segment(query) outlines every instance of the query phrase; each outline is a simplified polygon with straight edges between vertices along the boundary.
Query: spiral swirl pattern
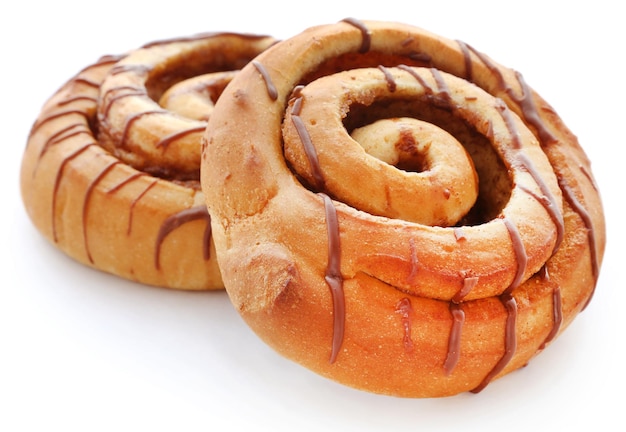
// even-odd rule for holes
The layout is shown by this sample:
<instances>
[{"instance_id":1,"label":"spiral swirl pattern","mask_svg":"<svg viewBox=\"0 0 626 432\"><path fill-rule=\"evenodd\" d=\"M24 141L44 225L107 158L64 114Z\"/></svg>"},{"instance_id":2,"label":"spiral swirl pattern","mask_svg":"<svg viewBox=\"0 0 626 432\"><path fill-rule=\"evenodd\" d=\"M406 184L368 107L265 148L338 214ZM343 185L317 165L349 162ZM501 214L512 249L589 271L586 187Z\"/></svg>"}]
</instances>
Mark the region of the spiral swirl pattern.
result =
<instances>
[{"instance_id":1,"label":"spiral swirl pattern","mask_svg":"<svg viewBox=\"0 0 626 432\"><path fill-rule=\"evenodd\" d=\"M23 158L21 174L21 191L26 210L35 225L53 244L78 261L95 268L146 284L183 289L215 289L223 287L213 250L209 217L199 183L200 139L216 100L236 72L258 54L275 42L271 37L224 33L215 33L154 42L120 56L105 56L73 77L48 100L31 130Z\"/></svg>"},{"instance_id":2,"label":"spiral swirl pattern","mask_svg":"<svg viewBox=\"0 0 626 432\"><path fill-rule=\"evenodd\" d=\"M514 71L503 66L463 42L449 40L410 25L349 19L335 24L314 27L263 52L234 78L208 124L204 140L201 182L211 215L218 260L230 298L253 330L280 353L329 378L363 390L408 397L430 397L482 390L489 382L524 365L558 335L589 302L595 289L605 241L602 205L583 149L551 107Z\"/></svg>"}]
</instances>

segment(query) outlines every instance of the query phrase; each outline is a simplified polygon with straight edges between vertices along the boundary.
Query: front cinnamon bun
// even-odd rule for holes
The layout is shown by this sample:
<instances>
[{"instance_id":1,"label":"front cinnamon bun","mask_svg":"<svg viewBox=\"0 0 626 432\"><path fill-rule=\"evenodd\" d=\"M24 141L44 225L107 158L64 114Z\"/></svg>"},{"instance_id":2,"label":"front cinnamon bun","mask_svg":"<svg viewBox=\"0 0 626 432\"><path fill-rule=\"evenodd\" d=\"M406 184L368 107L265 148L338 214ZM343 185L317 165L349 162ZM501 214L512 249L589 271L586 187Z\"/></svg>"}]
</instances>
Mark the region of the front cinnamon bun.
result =
<instances>
[{"instance_id":1,"label":"front cinnamon bun","mask_svg":"<svg viewBox=\"0 0 626 432\"><path fill-rule=\"evenodd\" d=\"M251 328L279 353L324 376L362 390L405 397L441 397L468 391L479 392L493 380L525 365L563 331L592 298L604 252L605 228L601 201L584 150L551 107L525 81L520 73L503 66L469 45L406 24L348 19L338 23L313 27L268 49L243 68L229 85L209 121L204 137L201 180L212 221L217 257L230 299Z\"/></svg>"}]
</instances>

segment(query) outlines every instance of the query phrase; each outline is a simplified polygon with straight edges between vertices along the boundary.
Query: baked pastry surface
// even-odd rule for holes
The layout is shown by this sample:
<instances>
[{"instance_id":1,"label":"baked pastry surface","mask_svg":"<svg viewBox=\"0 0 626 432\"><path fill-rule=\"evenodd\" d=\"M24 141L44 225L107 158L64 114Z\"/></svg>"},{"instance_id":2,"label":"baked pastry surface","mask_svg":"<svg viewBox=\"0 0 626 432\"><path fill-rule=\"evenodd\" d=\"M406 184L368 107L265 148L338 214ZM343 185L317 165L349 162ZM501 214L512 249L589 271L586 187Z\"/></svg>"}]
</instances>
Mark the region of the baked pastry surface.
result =
<instances>
[{"instance_id":1,"label":"baked pastry surface","mask_svg":"<svg viewBox=\"0 0 626 432\"><path fill-rule=\"evenodd\" d=\"M215 33L154 42L119 56L105 56L70 79L46 102L29 135L21 166L21 192L27 213L38 230L58 248L81 263L141 283L179 289L214 289L223 288L211 238L210 219L199 184L200 140L214 104L234 73L275 41L271 37L230 33Z\"/></svg>"},{"instance_id":2,"label":"baked pastry surface","mask_svg":"<svg viewBox=\"0 0 626 432\"><path fill-rule=\"evenodd\" d=\"M228 295L241 315L258 335L281 354L326 377L362 390L405 397L442 397L466 391L479 392L492 381L527 364L570 324L593 297L604 250L605 228L601 201L586 155L577 140L550 105L527 84L520 73L503 66L472 47L407 24L348 19L338 23L314 27L272 46L243 68L226 89L208 123L203 142L201 181L212 222L217 258Z\"/></svg>"}]
</instances>

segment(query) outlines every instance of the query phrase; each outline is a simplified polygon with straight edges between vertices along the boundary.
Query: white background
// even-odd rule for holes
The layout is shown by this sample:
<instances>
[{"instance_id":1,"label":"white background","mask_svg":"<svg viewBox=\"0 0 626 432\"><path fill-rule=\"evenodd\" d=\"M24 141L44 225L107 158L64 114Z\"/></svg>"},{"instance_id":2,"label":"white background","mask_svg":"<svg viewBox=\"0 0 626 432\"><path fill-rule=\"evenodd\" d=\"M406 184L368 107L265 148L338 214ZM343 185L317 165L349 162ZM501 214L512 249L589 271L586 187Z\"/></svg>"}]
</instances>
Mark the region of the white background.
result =
<instances>
[{"instance_id":1,"label":"white background","mask_svg":"<svg viewBox=\"0 0 626 432\"><path fill-rule=\"evenodd\" d=\"M507 431L587 429L596 431L623 430L625 296L622 253L625 235L618 207L624 199L625 97L623 60L626 37L622 15L613 1L573 2L436 1L384 2L307 2L219 2L178 0L170 2L84 2L57 0L49 2L23 2L1 5L0 124L2 194L0 314L0 431L45 431L216 430L210 426L222 425L220 430L450 431L455 430ZM72 261L39 236L22 208L17 181L21 156L30 127L45 100L67 79L102 55L121 53L157 39L221 30L268 34L284 39L312 25L335 22L347 17L401 21L420 26L449 38L460 39L524 74L526 81L548 100L578 137L590 157L604 199L609 239L595 300L555 343L523 369L495 382L481 393L431 400L413 400L379 396L349 389L320 377L276 355L252 334L231 306L224 292L204 293L176 292L142 286L91 270Z\"/></svg>"}]
</instances>

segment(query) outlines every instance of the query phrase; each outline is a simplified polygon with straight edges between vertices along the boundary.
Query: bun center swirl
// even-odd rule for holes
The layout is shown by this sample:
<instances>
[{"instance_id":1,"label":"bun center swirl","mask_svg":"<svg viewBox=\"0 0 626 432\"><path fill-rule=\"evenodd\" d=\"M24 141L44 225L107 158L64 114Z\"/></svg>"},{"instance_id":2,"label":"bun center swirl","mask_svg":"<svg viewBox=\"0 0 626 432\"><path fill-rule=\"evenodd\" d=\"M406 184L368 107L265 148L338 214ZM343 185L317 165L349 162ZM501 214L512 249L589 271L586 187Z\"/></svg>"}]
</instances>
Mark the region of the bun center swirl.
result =
<instances>
[{"instance_id":1,"label":"bun center swirl","mask_svg":"<svg viewBox=\"0 0 626 432\"><path fill-rule=\"evenodd\" d=\"M418 224L407 230L415 243L430 242L434 253L451 248L448 265L429 268L429 262L437 262L420 252L414 257L420 264L409 280L394 271L377 270L377 262L398 253L385 250L384 245L391 234L382 229L380 241L382 252L362 260L363 271L378 279L419 295L443 299L459 298L459 286L467 273L480 280L463 296L469 299L498 295L511 290L537 271L550 256L557 242L555 221L560 224L561 195L556 178L536 138L520 118L501 101L470 82L431 68L400 66L392 68L364 68L341 72L320 78L298 89L290 99L283 123L283 145L286 159L298 178L313 191L326 193L334 199L369 214ZM502 268L502 264L462 247L452 248L451 242L482 243L515 251L507 264L509 276L491 284L488 277ZM494 186L487 177L484 189L494 189L477 201L479 177L467 146L474 152L481 171L495 173L508 180ZM429 273L445 274L449 277L436 283L428 278ZM410 250L408 237L404 245L395 244L396 250ZM484 228L486 224L494 227L486 234ZM451 134L461 131L458 139Z\"/></svg>"}]
</instances>

